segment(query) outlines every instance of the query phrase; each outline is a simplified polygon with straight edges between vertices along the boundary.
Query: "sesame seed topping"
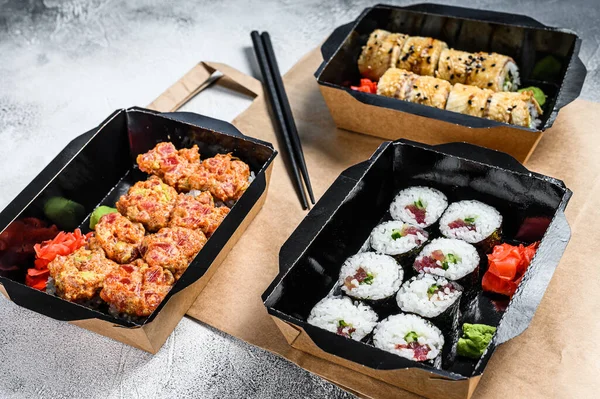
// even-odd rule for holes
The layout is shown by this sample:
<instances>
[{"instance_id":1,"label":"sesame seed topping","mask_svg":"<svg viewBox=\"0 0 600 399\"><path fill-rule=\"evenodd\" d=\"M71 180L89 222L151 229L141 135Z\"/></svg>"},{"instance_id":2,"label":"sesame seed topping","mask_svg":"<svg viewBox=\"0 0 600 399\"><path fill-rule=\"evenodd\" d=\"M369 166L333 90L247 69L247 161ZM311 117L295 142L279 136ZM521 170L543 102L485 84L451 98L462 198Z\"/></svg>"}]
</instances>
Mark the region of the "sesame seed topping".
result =
<instances>
[{"instance_id":1,"label":"sesame seed topping","mask_svg":"<svg viewBox=\"0 0 600 399\"><path fill-rule=\"evenodd\" d=\"M416 93L416 97L419 97L421 93Z\"/></svg>"},{"instance_id":2,"label":"sesame seed topping","mask_svg":"<svg viewBox=\"0 0 600 399\"><path fill-rule=\"evenodd\" d=\"M487 86L490 87L494 84L492 82L488 82Z\"/></svg>"},{"instance_id":3,"label":"sesame seed topping","mask_svg":"<svg viewBox=\"0 0 600 399\"><path fill-rule=\"evenodd\" d=\"M472 105L472 101L470 98L468 101L468 105Z\"/></svg>"},{"instance_id":4,"label":"sesame seed topping","mask_svg":"<svg viewBox=\"0 0 600 399\"><path fill-rule=\"evenodd\" d=\"M491 67L495 67L496 65L494 62L491 66Z\"/></svg>"},{"instance_id":5,"label":"sesame seed topping","mask_svg":"<svg viewBox=\"0 0 600 399\"><path fill-rule=\"evenodd\" d=\"M485 109L482 107L479 109L482 111Z\"/></svg>"},{"instance_id":6,"label":"sesame seed topping","mask_svg":"<svg viewBox=\"0 0 600 399\"><path fill-rule=\"evenodd\" d=\"M450 79L453 79L454 78L454 74L451 74Z\"/></svg>"},{"instance_id":7,"label":"sesame seed topping","mask_svg":"<svg viewBox=\"0 0 600 399\"><path fill-rule=\"evenodd\" d=\"M440 86L436 84L434 87L436 89L440 88L438 87Z\"/></svg>"},{"instance_id":8,"label":"sesame seed topping","mask_svg":"<svg viewBox=\"0 0 600 399\"><path fill-rule=\"evenodd\" d=\"M449 60L450 59L450 55L449 57L448 55L446 59Z\"/></svg>"},{"instance_id":9,"label":"sesame seed topping","mask_svg":"<svg viewBox=\"0 0 600 399\"><path fill-rule=\"evenodd\" d=\"M486 68L484 68L483 67L482 72L485 72Z\"/></svg>"},{"instance_id":10,"label":"sesame seed topping","mask_svg":"<svg viewBox=\"0 0 600 399\"><path fill-rule=\"evenodd\" d=\"M447 70L451 70L451 67L449 66L447 66Z\"/></svg>"},{"instance_id":11,"label":"sesame seed topping","mask_svg":"<svg viewBox=\"0 0 600 399\"><path fill-rule=\"evenodd\" d=\"M413 85L414 90L415 89L417 89L419 88L415 85Z\"/></svg>"}]
</instances>

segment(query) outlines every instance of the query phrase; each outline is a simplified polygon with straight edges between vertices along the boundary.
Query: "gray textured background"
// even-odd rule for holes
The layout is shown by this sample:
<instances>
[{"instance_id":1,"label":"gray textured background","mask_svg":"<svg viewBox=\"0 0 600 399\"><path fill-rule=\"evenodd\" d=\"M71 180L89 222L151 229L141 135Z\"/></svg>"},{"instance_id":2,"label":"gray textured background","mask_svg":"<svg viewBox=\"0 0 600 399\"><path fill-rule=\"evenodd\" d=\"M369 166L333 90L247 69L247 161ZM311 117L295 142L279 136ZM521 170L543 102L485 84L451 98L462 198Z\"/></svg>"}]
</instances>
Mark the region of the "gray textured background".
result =
<instances>
[{"instance_id":1,"label":"gray textured background","mask_svg":"<svg viewBox=\"0 0 600 399\"><path fill-rule=\"evenodd\" d=\"M376 2L339 0L333 1L313 0L302 2L290 0L248 1L174 1L172 5L160 1L42 0L0 0L0 171L0 208L4 207L71 139L95 126L117 108L147 104L200 60L221 61L248 73L254 70L248 58L249 32L254 29L270 30L282 72L286 71L305 53L319 44L334 27L354 19L363 8ZM52 398L177 397L229 398L238 397L269 398L346 397L350 395L282 359L188 319L183 319L158 355L153 356L84 330L20 308L0 296L0 398L47 397ZM474 0L469 1L447 1L443 3L527 14L546 24L574 29L584 38L580 56L590 72L581 97L598 101L599 71L600 13L598 0L556 1ZM249 104L249 100L215 88L193 100L184 109L230 120Z\"/></svg>"}]
</instances>

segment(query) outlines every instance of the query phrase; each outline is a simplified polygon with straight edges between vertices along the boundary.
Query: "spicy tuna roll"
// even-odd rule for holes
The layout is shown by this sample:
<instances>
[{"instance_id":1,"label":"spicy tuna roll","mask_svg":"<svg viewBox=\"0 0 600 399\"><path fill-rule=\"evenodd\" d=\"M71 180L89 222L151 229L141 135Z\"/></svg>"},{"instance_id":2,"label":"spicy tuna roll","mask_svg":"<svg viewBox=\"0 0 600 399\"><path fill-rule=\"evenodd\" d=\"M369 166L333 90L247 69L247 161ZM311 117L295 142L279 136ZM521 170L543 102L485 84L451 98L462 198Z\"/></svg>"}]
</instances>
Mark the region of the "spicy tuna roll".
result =
<instances>
[{"instance_id":1,"label":"spicy tuna roll","mask_svg":"<svg viewBox=\"0 0 600 399\"><path fill-rule=\"evenodd\" d=\"M471 273L478 267L480 260L478 253L475 247L467 242L456 239L440 238L433 240L425 246L414 262L413 267L418 273L428 273L443 277L450 280L456 281Z\"/></svg>"},{"instance_id":2,"label":"spicy tuna roll","mask_svg":"<svg viewBox=\"0 0 600 399\"><path fill-rule=\"evenodd\" d=\"M381 224L374 228L370 236L371 246L375 251L379 253L393 256L397 259L406 260L406 258L414 255L419 249L428 239L428 233L421 228L404 223L400 221L388 221Z\"/></svg>"},{"instance_id":3,"label":"spicy tuna roll","mask_svg":"<svg viewBox=\"0 0 600 399\"><path fill-rule=\"evenodd\" d=\"M403 190L398 193L394 199L390 207L390 213L393 219L423 228L426 228L438 221L448 205L447 197L439 190L427 187L415 186Z\"/></svg>"},{"instance_id":4,"label":"spicy tuna roll","mask_svg":"<svg viewBox=\"0 0 600 399\"><path fill-rule=\"evenodd\" d=\"M440 230L443 235L449 238L459 239L474 244L481 244L483 250L485 250L493 245L499 240L502 217L500 213L493 207L476 200L467 200L453 203L450 205L440 219Z\"/></svg>"},{"instance_id":5,"label":"spicy tuna roll","mask_svg":"<svg viewBox=\"0 0 600 399\"><path fill-rule=\"evenodd\" d=\"M307 321L312 325L354 340L359 341L371 332L377 323L378 317L376 313L368 306L359 302L353 302L349 297L327 297L318 302L311 311Z\"/></svg>"},{"instance_id":6,"label":"spicy tuna roll","mask_svg":"<svg viewBox=\"0 0 600 399\"><path fill-rule=\"evenodd\" d=\"M440 330L431 323L424 319L418 316L409 314L399 314L390 316L378 324L375 328L373 338L373 342L376 347L411 360L421 361L434 360L440 353L444 344L444 338Z\"/></svg>"},{"instance_id":7,"label":"spicy tuna roll","mask_svg":"<svg viewBox=\"0 0 600 399\"><path fill-rule=\"evenodd\" d=\"M362 252L347 259L342 266L339 277L339 282L343 291L348 295L356 299L371 300L375 301L391 297L398 291L403 279L403 270L394 258L386 255L369 252Z\"/></svg>"},{"instance_id":8,"label":"spicy tuna roll","mask_svg":"<svg viewBox=\"0 0 600 399\"><path fill-rule=\"evenodd\" d=\"M430 274L421 274L405 282L401 287L396 297L399 308L405 312L414 313L427 318L433 318L439 316L454 305L457 304L462 292L462 287L442 277L435 276Z\"/></svg>"}]
</instances>

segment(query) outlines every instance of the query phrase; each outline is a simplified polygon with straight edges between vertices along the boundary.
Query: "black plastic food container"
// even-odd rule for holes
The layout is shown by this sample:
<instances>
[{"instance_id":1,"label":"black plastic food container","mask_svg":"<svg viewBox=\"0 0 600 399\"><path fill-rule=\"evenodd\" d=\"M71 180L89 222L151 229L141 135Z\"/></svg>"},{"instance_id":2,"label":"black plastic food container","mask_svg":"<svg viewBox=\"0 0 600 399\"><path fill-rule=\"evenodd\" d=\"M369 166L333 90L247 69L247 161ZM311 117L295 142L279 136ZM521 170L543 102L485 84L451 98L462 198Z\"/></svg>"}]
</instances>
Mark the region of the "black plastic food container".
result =
<instances>
[{"instance_id":1,"label":"black plastic food container","mask_svg":"<svg viewBox=\"0 0 600 399\"><path fill-rule=\"evenodd\" d=\"M529 325L570 238L570 229L563 213L572 193L561 181L529 171L514 159L506 154L465 143L431 146L404 140L383 143L371 158L344 171L285 243L280 252L280 273L262 297L270 315L294 328L281 328L289 343L296 348L400 387L428 397L470 397L496 347L522 333ZM476 287L476 297L462 313L460 323L482 323L497 326L497 331L488 349L478 362L450 354L457 331L443 330L447 342L443 356L443 365L439 368L405 359L378 349L364 342L357 342L310 325L306 321L312 307L335 287L341 266L345 259L358 252L373 228L386 216L392 199L399 190L413 185L426 185L443 191L451 202L466 199L476 199L496 207L503 216L503 241L511 243L541 241L538 250L517 291L510 302L481 291L480 286Z\"/></svg>"},{"instance_id":2,"label":"black plastic food container","mask_svg":"<svg viewBox=\"0 0 600 399\"><path fill-rule=\"evenodd\" d=\"M543 131L551 127L561 109L579 96L586 74L586 68L578 57L581 41L575 32L567 29L549 27L527 16L434 4L418 4L405 7L378 5L364 10L356 20L337 28L321 47L323 62L315 74L321 90L337 126L346 129L389 139L408 138L431 144L464 141L509 153L524 163L537 144ZM380 29L417 36L432 37L446 42L450 48L472 52L483 51L495 52L511 56L520 68L521 87L538 86L548 95L539 130L525 128L372 94L351 90L349 86L358 84L360 77L356 62L371 31ZM554 58L556 70L542 73L534 67L548 55Z\"/></svg>"},{"instance_id":3,"label":"black plastic food container","mask_svg":"<svg viewBox=\"0 0 600 399\"><path fill-rule=\"evenodd\" d=\"M118 109L96 128L74 139L0 214L0 244L16 239L7 235L11 224L32 218L48 225L56 224L60 230L70 231L79 226L84 232L88 231L89 215L98 205L113 205L136 181L145 180L147 175L137 169L135 157L153 148L159 142L170 141L178 148L190 147L194 144L198 145L202 159L221 153L231 153L248 164L256 177L154 313L142 321L134 322L112 317L106 309L94 310L33 289L23 284L27 269L33 267L33 253L30 242L28 251L15 258L12 248L19 247L19 243L11 242L0 246L0 262L11 265L0 272L0 291L4 290L7 297L17 304L58 320L68 321L153 353L157 351L213 274L215 270L261 207L265 199L273 160L277 153L271 144L245 136L229 123L196 114L180 112L163 114L140 108ZM44 205L49 198L59 196L80 204L81 208L72 217L50 221L44 212ZM19 237L25 242L28 237Z\"/></svg>"}]
</instances>

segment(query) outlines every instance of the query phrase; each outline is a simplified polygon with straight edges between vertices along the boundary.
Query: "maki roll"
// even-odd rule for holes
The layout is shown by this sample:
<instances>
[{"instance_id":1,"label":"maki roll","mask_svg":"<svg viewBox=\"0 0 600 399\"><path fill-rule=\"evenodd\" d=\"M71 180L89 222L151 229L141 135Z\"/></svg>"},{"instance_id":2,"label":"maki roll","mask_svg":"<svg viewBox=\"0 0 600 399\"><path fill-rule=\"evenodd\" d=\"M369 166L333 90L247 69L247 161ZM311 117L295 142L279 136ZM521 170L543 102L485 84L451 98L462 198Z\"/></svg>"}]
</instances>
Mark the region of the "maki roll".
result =
<instances>
[{"instance_id":1,"label":"maki roll","mask_svg":"<svg viewBox=\"0 0 600 399\"><path fill-rule=\"evenodd\" d=\"M413 86L413 82L417 80L419 76L403 69L393 68L389 68L381 77L377 86L377 94L388 97L395 98L402 100L407 100L409 94Z\"/></svg>"},{"instance_id":2,"label":"maki roll","mask_svg":"<svg viewBox=\"0 0 600 399\"><path fill-rule=\"evenodd\" d=\"M407 101L433 107L440 109L445 109L448 97L452 86L449 82L429 76L419 76L413 83L413 85L407 96Z\"/></svg>"},{"instance_id":3,"label":"maki roll","mask_svg":"<svg viewBox=\"0 0 600 399\"><path fill-rule=\"evenodd\" d=\"M479 255L475 247L467 242L456 239L439 238L433 240L423 248L421 252L417 257L413 265L414 270L420 273L428 273L443 277L447 279L455 281L460 279L475 271L479 265L480 261Z\"/></svg>"},{"instance_id":4,"label":"maki roll","mask_svg":"<svg viewBox=\"0 0 600 399\"><path fill-rule=\"evenodd\" d=\"M403 34L391 33L385 30L377 29L371 33L367 42L363 48L358 60L358 67L360 72L363 77L376 81L383 75L388 68L393 67L396 63L403 45L408 36Z\"/></svg>"},{"instance_id":5,"label":"maki roll","mask_svg":"<svg viewBox=\"0 0 600 399\"><path fill-rule=\"evenodd\" d=\"M505 92L495 93L490 97L488 106L484 116L488 119L534 129L540 124L540 117L543 112L534 96L534 92L530 90L526 90L517 93L511 92Z\"/></svg>"},{"instance_id":6,"label":"maki roll","mask_svg":"<svg viewBox=\"0 0 600 399\"><path fill-rule=\"evenodd\" d=\"M468 75L469 75L470 65L473 59L473 55L470 53L453 49L444 49L441 53L437 70L435 76L439 78L447 81L453 84L459 83L462 84L466 84Z\"/></svg>"},{"instance_id":7,"label":"maki roll","mask_svg":"<svg viewBox=\"0 0 600 399\"><path fill-rule=\"evenodd\" d=\"M478 88L479 87L465 85L458 83L453 86L446 105L446 110L472 116L480 117L484 117L488 108L488 104L491 102L490 98L494 92L490 90Z\"/></svg>"},{"instance_id":8,"label":"maki roll","mask_svg":"<svg viewBox=\"0 0 600 399\"><path fill-rule=\"evenodd\" d=\"M378 253L394 256L397 259L409 257L415 254L424 242L428 241L428 233L421 228L399 221L388 221L381 224L374 228L370 235L371 247Z\"/></svg>"},{"instance_id":9,"label":"maki roll","mask_svg":"<svg viewBox=\"0 0 600 399\"><path fill-rule=\"evenodd\" d=\"M339 282L343 291L348 295L356 299L371 300L380 300L391 297L398 291L403 279L403 270L394 258L386 255L378 254L371 252L362 252L347 259L342 266L339 277Z\"/></svg>"},{"instance_id":10,"label":"maki roll","mask_svg":"<svg viewBox=\"0 0 600 399\"><path fill-rule=\"evenodd\" d=\"M440 219L440 231L445 237L463 240L472 244L477 244L485 251L489 249L499 241L500 231L502 220L502 215L494 208L477 200L466 200L453 203L450 205Z\"/></svg>"},{"instance_id":11,"label":"maki roll","mask_svg":"<svg viewBox=\"0 0 600 399\"><path fill-rule=\"evenodd\" d=\"M373 338L374 345L378 348L411 360L422 362L435 359L440 354L444 344L444 338L440 330L430 322L418 316L409 314L399 314L390 316L378 324L375 328Z\"/></svg>"},{"instance_id":12,"label":"maki roll","mask_svg":"<svg viewBox=\"0 0 600 399\"><path fill-rule=\"evenodd\" d=\"M507 92L516 91L520 84L519 69L515 62L511 57L496 53L481 52L473 54L473 60L469 66L470 69L466 84L489 89L495 92Z\"/></svg>"},{"instance_id":13,"label":"maki roll","mask_svg":"<svg viewBox=\"0 0 600 399\"><path fill-rule=\"evenodd\" d=\"M412 36L405 40L398 60L396 66L398 68L407 70L423 76L434 76L442 51L449 47L445 42L429 37L424 37Z\"/></svg>"},{"instance_id":14,"label":"maki roll","mask_svg":"<svg viewBox=\"0 0 600 399\"><path fill-rule=\"evenodd\" d=\"M433 318L439 316L451 308L454 314L458 315L458 307L452 305L457 305L462 292L462 287L442 277L435 276L430 274L422 274L412 278L404 283L401 287L396 298L398 306L403 312L414 313L427 318Z\"/></svg>"},{"instance_id":15,"label":"maki roll","mask_svg":"<svg viewBox=\"0 0 600 399\"><path fill-rule=\"evenodd\" d=\"M422 228L426 228L438 221L448 205L447 197L441 191L427 187L418 186L405 189L399 192L394 199L390 207L390 213L393 219L401 221Z\"/></svg>"},{"instance_id":16,"label":"maki roll","mask_svg":"<svg viewBox=\"0 0 600 399\"><path fill-rule=\"evenodd\" d=\"M377 323L378 317L376 313L368 306L359 302L353 302L349 297L328 297L323 299L314 306L309 315L308 319L308 323L315 326L348 338L359 341L371 332Z\"/></svg>"}]
</instances>

